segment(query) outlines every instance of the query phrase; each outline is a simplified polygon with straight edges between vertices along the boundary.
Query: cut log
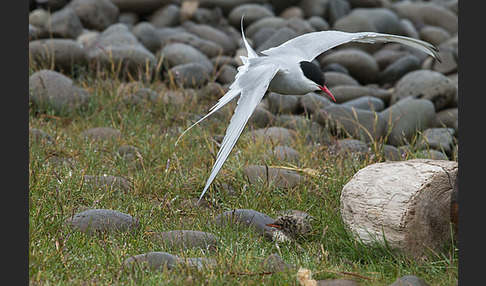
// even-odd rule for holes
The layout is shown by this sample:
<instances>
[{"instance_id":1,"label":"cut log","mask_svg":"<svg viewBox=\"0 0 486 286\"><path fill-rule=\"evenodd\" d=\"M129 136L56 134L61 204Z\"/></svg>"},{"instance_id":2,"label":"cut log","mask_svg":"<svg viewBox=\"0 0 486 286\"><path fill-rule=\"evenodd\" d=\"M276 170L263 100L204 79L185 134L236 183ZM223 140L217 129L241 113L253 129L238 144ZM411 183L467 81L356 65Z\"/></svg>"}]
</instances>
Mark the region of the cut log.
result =
<instances>
[{"instance_id":1,"label":"cut log","mask_svg":"<svg viewBox=\"0 0 486 286\"><path fill-rule=\"evenodd\" d=\"M458 170L458 163L453 161L421 159L416 159L405 161L395 161L373 164L359 170L347 184L343 187L340 200L341 204L341 217L355 236L360 238L364 243L386 243L390 246L404 250L415 257L422 257L429 249L440 251L446 243L451 242L451 196Z\"/></svg>"}]
</instances>

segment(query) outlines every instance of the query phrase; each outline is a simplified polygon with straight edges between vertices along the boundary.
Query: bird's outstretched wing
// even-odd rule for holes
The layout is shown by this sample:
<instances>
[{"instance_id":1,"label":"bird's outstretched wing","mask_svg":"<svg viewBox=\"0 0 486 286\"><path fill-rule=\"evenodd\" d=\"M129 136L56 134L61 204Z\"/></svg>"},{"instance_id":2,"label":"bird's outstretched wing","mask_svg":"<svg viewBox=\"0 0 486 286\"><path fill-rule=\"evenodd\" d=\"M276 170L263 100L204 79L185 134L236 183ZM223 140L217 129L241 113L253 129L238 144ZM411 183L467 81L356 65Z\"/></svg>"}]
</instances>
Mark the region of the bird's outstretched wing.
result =
<instances>
[{"instance_id":1,"label":"bird's outstretched wing","mask_svg":"<svg viewBox=\"0 0 486 286\"><path fill-rule=\"evenodd\" d=\"M269 64L259 65L254 67L250 65L247 72L241 74L238 78L239 88L238 92L242 92L227 130L222 142L215 162L210 175L207 181L203 191L198 201L199 202L202 198L231 152L250 117L257 105L261 100L268 88L271 81L279 69L279 65Z\"/></svg>"},{"instance_id":2,"label":"bird's outstretched wing","mask_svg":"<svg viewBox=\"0 0 486 286\"><path fill-rule=\"evenodd\" d=\"M351 42L374 43L378 43L395 42L410 46L420 50L432 56L440 62L441 60L437 48L429 43L416 39L408 37L395 35L371 32L362 32L352 33L328 30L330 31L313 32L299 36L288 41L277 47L273 47L263 51L260 53L270 56L276 56L286 54L298 55L307 61L311 61L324 52L339 45Z\"/></svg>"}]
</instances>

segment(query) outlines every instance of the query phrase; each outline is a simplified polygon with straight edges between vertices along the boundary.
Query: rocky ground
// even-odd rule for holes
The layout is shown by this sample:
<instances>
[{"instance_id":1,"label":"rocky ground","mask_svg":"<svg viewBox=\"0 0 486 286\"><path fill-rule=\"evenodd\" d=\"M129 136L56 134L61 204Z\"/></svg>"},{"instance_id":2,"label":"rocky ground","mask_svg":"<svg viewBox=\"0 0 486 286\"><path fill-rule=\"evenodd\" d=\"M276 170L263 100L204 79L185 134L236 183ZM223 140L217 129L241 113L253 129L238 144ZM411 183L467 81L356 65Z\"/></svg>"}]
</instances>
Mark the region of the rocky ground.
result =
<instances>
[{"instance_id":1,"label":"rocky ground","mask_svg":"<svg viewBox=\"0 0 486 286\"><path fill-rule=\"evenodd\" d=\"M94 69L114 63L121 63L121 76L144 76L166 78L172 77L182 86L196 90L215 83L226 90L233 80L240 62L239 55L245 54L239 29L241 17L244 13L246 34L256 51L275 46L303 33L331 29L353 32L366 31L400 34L425 40L437 46L443 63L437 62L425 54L398 44L379 45L349 44L336 48L319 56L315 61L325 73L326 83L338 101L333 103L321 93L310 93L301 97L269 93L251 118L254 124L264 128L268 124L291 128L290 120L305 121L312 117L317 122L316 129L337 129L367 143L387 138L388 149L398 152L401 147L410 148L413 140L423 142L412 148L429 147L428 154L434 158L447 159L457 157L458 127L458 70L457 1L409 2L375 1L149 1L145 4L129 1L107 1L44 1L40 4L31 3L29 52L31 60L41 64L52 63L55 70L76 76L75 70L84 67ZM42 107L46 100L42 96L45 90L49 95L51 108L57 111L67 108L80 108L87 103L90 94L71 84L70 79L55 72L40 70L32 75L29 81L31 101ZM151 93L145 90L136 90L134 94Z\"/></svg>"},{"instance_id":2,"label":"rocky ground","mask_svg":"<svg viewBox=\"0 0 486 286\"><path fill-rule=\"evenodd\" d=\"M416 50L397 44L345 44L321 55L313 61L324 71L326 83L338 102L332 102L323 93L315 92L302 96L268 93L252 115L249 123L256 128L251 132L252 136L267 138L278 144L267 156L281 156L290 162L299 160L299 152L288 146L296 131L305 126L312 130L306 139L309 144L324 145L337 154L351 153L358 156L366 156L376 151L377 142L384 143L380 150L387 161L405 160L412 152L426 158L457 161L458 155L458 0L417 1L367 0L202 0L198 1L168 0L30 0L29 5L29 55L31 70L29 81L29 100L36 112L49 111L69 118L69 113L85 109L93 95L85 88L76 84L76 78L88 70L94 74L109 70L125 81L138 80L142 82L159 80L165 84L156 90L137 85L122 91L123 99L132 105L140 101L160 100L176 104L181 101L179 91L168 88L175 85L196 97L219 97L231 84L241 62L238 56L246 54L240 34L240 18L244 14L245 34L255 51L261 51L308 32L333 29L351 32L370 31L403 35L428 41L440 50L442 64ZM89 209L72 216L64 222L82 231L132 231L139 228L139 221L130 215L106 209ZM255 210L237 209L218 215L212 223L224 225L231 221L233 226L239 223L254 228L269 240L295 240L294 228L269 226L277 220ZM180 264L201 269L216 262L206 257L184 258L165 252L148 252L125 259L126 266L145 261L150 268L174 267ZM219 240L214 234L192 230L154 233L154 238L182 246L209 249L217 246ZM243 170L250 180L257 181L268 176L276 178L275 184L283 188L293 187L306 179L297 172L251 164ZM108 185L122 191L133 188L126 179L114 176L83 175L84 183L96 186ZM120 137L120 131L106 127L83 130L82 136L105 139ZM267 257L262 267L270 272L294 268L277 255ZM428 285L422 278L408 275L398 279L392 285L408 282L412 285ZM54 141L51 135L33 127L29 132L34 138L50 142ZM138 156L134 146L123 146L117 151L123 156ZM344 280L336 282L319 281L320 285L358 285L353 280ZM297 221L310 219L306 213L292 213Z\"/></svg>"}]
</instances>

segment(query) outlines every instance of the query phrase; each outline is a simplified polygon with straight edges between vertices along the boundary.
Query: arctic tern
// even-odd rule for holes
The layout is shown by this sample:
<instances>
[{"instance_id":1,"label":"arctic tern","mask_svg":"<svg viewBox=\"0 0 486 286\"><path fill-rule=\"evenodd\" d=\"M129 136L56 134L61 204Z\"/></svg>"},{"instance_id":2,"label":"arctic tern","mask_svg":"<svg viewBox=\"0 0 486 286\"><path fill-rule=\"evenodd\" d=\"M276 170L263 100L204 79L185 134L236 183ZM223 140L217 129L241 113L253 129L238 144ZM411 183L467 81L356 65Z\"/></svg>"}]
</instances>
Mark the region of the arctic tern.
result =
<instances>
[{"instance_id":1,"label":"arctic tern","mask_svg":"<svg viewBox=\"0 0 486 286\"><path fill-rule=\"evenodd\" d=\"M242 17L241 24L241 31L244 44L247 51L247 57L240 55L243 65L238 67L234 82L230 86L228 92L210 109L209 113L195 123L182 133L177 140L176 144L183 135L193 127L217 111L237 96L240 95L235 109L217 155L214 165L198 202L201 200L232 150L254 110L267 91L290 95L303 95L310 92L321 90L336 101L334 97L325 85L324 75L320 68L311 62L322 53L332 48L349 42L374 43L396 42L413 47L430 55L440 62L440 56L436 47L424 41L408 37L374 32L359 32L353 33L330 30L307 33L289 40L277 47L273 47L261 52L262 56L258 55L249 44L244 33Z\"/></svg>"}]
</instances>

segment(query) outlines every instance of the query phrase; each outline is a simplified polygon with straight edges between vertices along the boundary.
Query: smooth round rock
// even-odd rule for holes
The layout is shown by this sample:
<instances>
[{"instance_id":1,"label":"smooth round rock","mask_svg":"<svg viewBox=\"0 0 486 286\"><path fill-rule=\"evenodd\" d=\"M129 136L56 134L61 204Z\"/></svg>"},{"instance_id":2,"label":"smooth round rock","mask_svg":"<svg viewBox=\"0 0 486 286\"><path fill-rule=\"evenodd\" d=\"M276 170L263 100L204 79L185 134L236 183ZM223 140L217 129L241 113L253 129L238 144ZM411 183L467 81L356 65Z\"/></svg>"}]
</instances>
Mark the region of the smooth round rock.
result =
<instances>
[{"instance_id":1,"label":"smooth round rock","mask_svg":"<svg viewBox=\"0 0 486 286\"><path fill-rule=\"evenodd\" d=\"M341 104L342 106L351 107L372 111L376 111L377 112L381 111L385 108L385 104L383 100L377 97L369 96L363 96L345 102Z\"/></svg>"},{"instance_id":2,"label":"smooth round rock","mask_svg":"<svg viewBox=\"0 0 486 286\"><path fill-rule=\"evenodd\" d=\"M314 92L312 92L304 95L300 97L300 105L301 107L306 113L311 114L315 113L315 112L328 106L334 105L335 103L326 97Z\"/></svg>"},{"instance_id":3,"label":"smooth round rock","mask_svg":"<svg viewBox=\"0 0 486 286\"><path fill-rule=\"evenodd\" d=\"M256 4L250 3L252 4L245 4L239 5L232 9L228 16L228 20L231 25L239 29L242 17L244 14L244 26L247 26L252 23L260 19L267 17L272 17L276 15L265 6L260 4Z\"/></svg>"},{"instance_id":4,"label":"smooth round rock","mask_svg":"<svg viewBox=\"0 0 486 286\"><path fill-rule=\"evenodd\" d=\"M197 63L203 66L208 73L213 70L213 65L205 55L195 48L190 45L185 44L181 43L172 43L165 46L160 52L160 54L169 68L179 65L191 63Z\"/></svg>"},{"instance_id":5,"label":"smooth round rock","mask_svg":"<svg viewBox=\"0 0 486 286\"><path fill-rule=\"evenodd\" d=\"M174 66L169 70L170 78L174 78L176 82L187 88L192 88L204 86L209 80L211 74L207 71L207 66L197 62L192 62L190 63L182 64Z\"/></svg>"},{"instance_id":6,"label":"smooth round rock","mask_svg":"<svg viewBox=\"0 0 486 286\"><path fill-rule=\"evenodd\" d=\"M273 144L288 145L293 141L296 135L296 132L284 127L278 127L272 126L268 128L262 128L254 130L250 132L246 133L246 136L251 136L259 140L270 142Z\"/></svg>"},{"instance_id":7,"label":"smooth round rock","mask_svg":"<svg viewBox=\"0 0 486 286\"><path fill-rule=\"evenodd\" d=\"M149 18L150 23L152 23L154 27L159 28L167 27L176 26L180 24L180 7L174 4L170 4L161 7L152 13Z\"/></svg>"},{"instance_id":8,"label":"smooth round rock","mask_svg":"<svg viewBox=\"0 0 486 286\"><path fill-rule=\"evenodd\" d=\"M187 31L196 35L201 38L209 40L214 42L222 46L223 50L223 54L227 55L231 55L235 52L238 47L235 41L232 40L230 36L216 28L209 25L201 24L190 24L187 22L183 25Z\"/></svg>"},{"instance_id":9,"label":"smooth round rock","mask_svg":"<svg viewBox=\"0 0 486 286\"><path fill-rule=\"evenodd\" d=\"M452 154L456 139L454 138L455 132L453 128L429 128L424 130L417 145L418 148L436 149L436 150L444 152L449 155Z\"/></svg>"},{"instance_id":10,"label":"smooth round rock","mask_svg":"<svg viewBox=\"0 0 486 286\"><path fill-rule=\"evenodd\" d=\"M405 276L398 278L391 284L388 286L400 286L404 285L417 286L429 286L429 284L423 279L417 276L413 275L405 275Z\"/></svg>"},{"instance_id":11,"label":"smooth round rock","mask_svg":"<svg viewBox=\"0 0 486 286\"><path fill-rule=\"evenodd\" d=\"M145 75L147 67L151 70L155 69L157 65L157 60L153 53L143 46L131 32L127 26L120 23L110 25L110 26L102 32L88 49L88 59L99 62L103 66L109 69L115 63L124 67L122 70L122 76L127 72L137 75L142 71Z\"/></svg>"},{"instance_id":12,"label":"smooth round rock","mask_svg":"<svg viewBox=\"0 0 486 286\"><path fill-rule=\"evenodd\" d=\"M78 16L84 28L88 29L92 29L96 30L101 31L117 21L119 14L119 8L109 0L73 0L69 3L69 7L71 7Z\"/></svg>"},{"instance_id":13,"label":"smooth round rock","mask_svg":"<svg viewBox=\"0 0 486 286\"><path fill-rule=\"evenodd\" d=\"M83 26L80 19L72 8L66 6L60 10L53 12L48 20L44 25L44 29L51 33L53 37L68 38L74 39L83 32Z\"/></svg>"},{"instance_id":14,"label":"smooth round rock","mask_svg":"<svg viewBox=\"0 0 486 286\"><path fill-rule=\"evenodd\" d=\"M275 232L275 228L267 225L274 223L275 219L263 213L250 209L235 209L233 210L224 212L216 216L213 221L214 225L222 227L237 227L241 225L243 226L252 228L265 237L269 239L273 239L273 233Z\"/></svg>"},{"instance_id":15,"label":"smooth round rock","mask_svg":"<svg viewBox=\"0 0 486 286\"><path fill-rule=\"evenodd\" d=\"M423 99L415 99L411 97L408 97L394 104L379 113L387 120L389 126L387 129L391 129L387 139L387 143L395 146L399 146L410 141L415 134L435 124L435 109L433 104L431 101Z\"/></svg>"},{"instance_id":16,"label":"smooth round rock","mask_svg":"<svg viewBox=\"0 0 486 286\"><path fill-rule=\"evenodd\" d=\"M375 59L369 54L361 50L355 49L341 49L331 53L319 59L321 66L325 66L331 63L338 63L342 65L347 68L351 76L355 79L362 84L372 83L376 81L379 76L379 68L377 63Z\"/></svg>"},{"instance_id":17,"label":"smooth round rock","mask_svg":"<svg viewBox=\"0 0 486 286\"><path fill-rule=\"evenodd\" d=\"M151 23L147 22L140 22L134 26L131 32L138 40L143 46L153 53L155 53L159 50L161 46L161 42L158 38L156 29Z\"/></svg>"},{"instance_id":18,"label":"smooth round rock","mask_svg":"<svg viewBox=\"0 0 486 286\"><path fill-rule=\"evenodd\" d=\"M305 177L294 171L281 168L269 167L261 165L250 165L244 169L244 173L252 184L261 184L270 185L274 186L278 188L282 188L286 189L293 188L306 181Z\"/></svg>"},{"instance_id":19,"label":"smooth round rock","mask_svg":"<svg viewBox=\"0 0 486 286\"><path fill-rule=\"evenodd\" d=\"M269 111L275 114L288 113L297 113L300 107L299 101L299 97L296 95L285 95L271 92L267 95L268 103L268 107Z\"/></svg>"},{"instance_id":20,"label":"smooth round rock","mask_svg":"<svg viewBox=\"0 0 486 286\"><path fill-rule=\"evenodd\" d=\"M329 89L332 94L333 94L335 98L337 103L343 103L347 101L367 96L376 97L382 100L387 104L392 96L392 92L385 89L366 86L356 85L340 85Z\"/></svg>"},{"instance_id":21,"label":"smooth round rock","mask_svg":"<svg viewBox=\"0 0 486 286\"><path fill-rule=\"evenodd\" d=\"M386 83L391 84L395 83L405 75L410 72L416 70L420 68L420 62L418 58L412 55L407 55L402 57L386 67L380 74L380 81L382 84Z\"/></svg>"},{"instance_id":22,"label":"smooth round rock","mask_svg":"<svg viewBox=\"0 0 486 286\"><path fill-rule=\"evenodd\" d=\"M280 160L289 161L298 161L301 157L300 153L296 150L290 147L284 146L277 146L267 152L268 155L271 156L275 157Z\"/></svg>"},{"instance_id":23,"label":"smooth round rock","mask_svg":"<svg viewBox=\"0 0 486 286\"><path fill-rule=\"evenodd\" d=\"M386 135L388 124L383 116L373 111L369 110L361 109L340 105L334 105L322 109L316 116L316 121L322 125L327 125L331 128L336 129L343 128L346 133L350 134L353 138L363 140L366 142L372 142L380 140Z\"/></svg>"},{"instance_id":24,"label":"smooth round rock","mask_svg":"<svg viewBox=\"0 0 486 286\"><path fill-rule=\"evenodd\" d=\"M417 70L408 73L399 80L396 84L395 90L390 99L390 106L405 98L409 97L428 100L433 103L436 111L444 109L453 99L457 91L457 87L452 80L439 72L428 70Z\"/></svg>"},{"instance_id":25,"label":"smooth round rock","mask_svg":"<svg viewBox=\"0 0 486 286\"><path fill-rule=\"evenodd\" d=\"M79 66L85 66L87 63L87 55L85 50L81 44L71 39L44 39L40 40L29 41L29 54L32 60L42 66L49 66L53 63L57 70L62 70L69 73L73 69Z\"/></svg>"},{"instance_id":26,"label":"smooth round rock","mask_svg":"<svg viewBox=\"0 0 486 286\"><path fill-rule=\"evenodd\" d=\"M39 70L29 77L29 100L35 104L35 108L40 111L44 111L51 108L56 114L66 114L74 110L81 110L87 107L91 96L91 94L85 90L74 85L73 81L64 75L55 71L49 70Z\"/></svg>"},{"instance_id":27,"label":"smooth round rock","mask_svg":"<svg viewBox=\"0 0 486 286\"><path fill-rule=\"evenodd\" d=\"M161 232L156 233L155 238L160 241L166 244L170 247L181 248L192 248L213 249L219 245L219 238L211 233L201 231L191 230L175 230L171 231L167 231Z\"/></svg>"},{"instance_id":28,"label":"smooth round rock","mask_svg":"<svg viewBox=\"0 0 486 286\"><path fill-rule=\"evenodd\" d=\"M178 257L169 253L163 252L149 252L147 253L141 254L133 256L124 260L124 265L127 267L133 267L137 265L145 265L151 270L157 270L166 268L170 271L180 265L180 261Z\"/></svg>"},{"instance_id":29,"label":"smooth round rock","mask_svg":"<svg viewBox=\"0 0 486 286\"><path fill-rule=\"evenodd\" d=\"M272 113L266 109L261 107L257 106L250 117L249 121L248 122L249 125L252 125L258 128L265 128L274 120L276 116Z\"/></svg>"},{"instance_id":30,"label":"smooth round rock","mask_svg":"<svg viewBox=\"0 0 486 286\"><path fill-rule=\"evenodd\" d=\"M401 18L406 18L415 23L424 23L428 25L442 27L450 33L453 34L458 31L458 17L455 13L441 5L431 2L421 2L401 1L392 4L390 8Z\"/></svg>"},{"instance_id":31,"label":"smooth round rock","mask_svg":"<svg viewBox=\"0 0 486 286\"><path fill-rule=\"evenodd\" d=\"M359 82L351 76L347 74L342 72L332 71L326 71L325 73L324 71L325 81L325 85L329 88L341 85L359 85Z\"/></svg>"},{"instance_id":32,"label":"smooth round rock","mask_svg":"<svg viewBox=\"0 0 486 286\"><path fill-rule=\"evenodd\" d=\"M223 52L223 47L219 44L213 41L201 38L191 33L187 32L180 32L166 37L166 44L177 43L181 43L189 45L197 49L197 50L205 55L209 58L213 58L219 56L224 57ZM165 37L160 37L163 39ZM160 32L160 28L158 31ZM238 65L234 66L237 67Z\"/></svg>"},{"instance_id":33,"label":"smooth round rock","mask_svg":"<svg viewBox=\"0 0 486 286\"><path fill-rule=\"evenodd\" d=\"M91 234L102 232L116 232L120 231L125 232L133 232L139 228L139 220L129 215L118 211L106 209L91 209L77 214L65 220L66 224L86 233Z\"/></svg>"}]
</instances>

